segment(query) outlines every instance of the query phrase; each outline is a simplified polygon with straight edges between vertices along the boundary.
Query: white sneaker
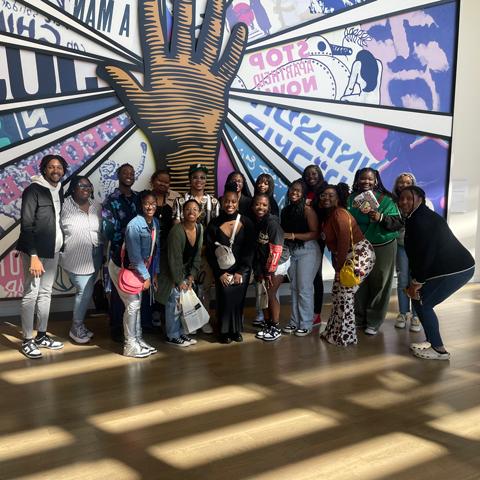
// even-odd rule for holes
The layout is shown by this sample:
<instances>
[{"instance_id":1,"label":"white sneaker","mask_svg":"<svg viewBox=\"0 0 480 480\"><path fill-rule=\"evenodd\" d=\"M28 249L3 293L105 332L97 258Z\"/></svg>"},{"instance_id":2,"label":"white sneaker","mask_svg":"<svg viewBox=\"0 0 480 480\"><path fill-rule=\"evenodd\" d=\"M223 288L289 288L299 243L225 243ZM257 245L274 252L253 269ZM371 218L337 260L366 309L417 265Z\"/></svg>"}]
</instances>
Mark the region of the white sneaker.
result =
<instances>
[{"instance_id":1,"label":"white sneaker","mask_svg":"<svg viewBox=\"0 0 480 480\"><path fill-rule=\"evenodd\" d=\"M190 346L193 345L197 344L198 342L196 339L192 338L187 335L182 334L180 337L182 339L190 345Z\"/></svg>"},{"instance_id":2,"label":"white sneaker","mask_svg":"<svg viewBox=\"0 0 480 480\"><path fill-rule=\"evenodd\" d=\"M425 341L426 342L411 343L409 346L410 350L414 351L417 350L423 350L427 349L431 347L431 345L429 342Z\"/></svg>"},{"instance_id":3,"label":"white sneaker","mask_svg":"<svg viewBox=\"0 0 480 480\"><path fill-rule=\"evenodd\" d=\"M124 346L123 355L128 357L139 358L145 358L149 356L150 356L151 352L147 349L142 346L136 341L135 342L127 343Z\"/></svg>"},{"instance_id":4,"label":"white sneaker","mask_svg":"<svg viewBox=\"0 0 480 480\"><path fill-rule=\"evenodd\" d=\"M37 345L33 339L23 340L20 350L21 354L22 353L28 358L33 359L37 359L42 357L42 352L38 349Z\"/></svg>"},{"instance_id":5,"label":"white sneaker","mask_svg":"<svg viewBox=\"0 0 480 480\"><path fill-rule=\"evenodd\" d=\"M395 328L402 329L404 329L406 326L407 321L406 320L406 315L404 314L399 313L397 316L395 323Z\"/></svg>"},{"instance_id":6,"label":"white sneaker","mask_svg":"<svg viewBox=\"0 0 480 480\"><path fill-rule=\"evenodd\" d=\"M420 332L422 329L421 323L418 317L413 315L410 321L410 325L409 330L412 332Z\"/></svg>"},{"instance_id":7,"label":"white sneaker","mask_svg":"<svg viewBox=\"0 0 480 480\"><path fill-rule=\"evenodd\" d=\"M80 328L82 332L84 332L90 339L94 337L94 333L88 329L85 325L86 324L82 324Z\"/></svg>"},{"instance_id":8,"label":"white sneaker","mask_svg":"<svg viewBox=\"0 0 480 480\"><path fill-rule=\"evenodd\" d=\"M177 347L184 348L190 346L190 343L186 341L182 338L181 337L175 338L169 338L167 337L166 343Z\"/></svg>"},{"instance_id":9,"label":"white sneaker","mask_svg":"<svg viewBox=\"0 0 480 480\"><path fill-rule=\"evenodd\" d=\"M141 347L150 351L151 354L153 354L157 353L158 350L154 347L146 342L144 340L142 337L138 337L137 340Z\"/></svg>"},{"instance_id":10,"label":"white sneaker","mask_svg":"<svg viewBox=\"0 0 480 480\"><path fill-rule=\"evenodd\" d=\"M450 358L450 353L448 352L439 352L434 349L430 346L429 348L421 350L412 350L413 355L419 358L430 360L449 360Z\"/></svg>"},{"instance_id":11,"label":"white sneaker","mask_svg":"<svg viewBox=\"0 0 480 480\"><path fill-rule=\"evenodd\" d=\"M367 327L364 332L366 334L372 336L376 335L378 332L377 330L372 327Z\"/></svg>"},{"instance_id":12,"label":"white sneaker","mask_svg":"<svg viewBox=\"0 0 480 480\"><path fill-rule=\"evenodd\" d=\"M210 323L206 323L202 328L202 332L206 334L211 334L213 333L213 329Z\"/></svg>"},{"instance_id":13,"label":"white sneaker","mask_svg":"<svg viewBox=\"0 0 480 480\"><path fill-rule=\"evenodd\" d=\"M77 329L71 329L69 332L69 337L75 342L79 344L84 344L88 343L91 339L84 331L79 328Z\"/></svg>"}]
</instances>

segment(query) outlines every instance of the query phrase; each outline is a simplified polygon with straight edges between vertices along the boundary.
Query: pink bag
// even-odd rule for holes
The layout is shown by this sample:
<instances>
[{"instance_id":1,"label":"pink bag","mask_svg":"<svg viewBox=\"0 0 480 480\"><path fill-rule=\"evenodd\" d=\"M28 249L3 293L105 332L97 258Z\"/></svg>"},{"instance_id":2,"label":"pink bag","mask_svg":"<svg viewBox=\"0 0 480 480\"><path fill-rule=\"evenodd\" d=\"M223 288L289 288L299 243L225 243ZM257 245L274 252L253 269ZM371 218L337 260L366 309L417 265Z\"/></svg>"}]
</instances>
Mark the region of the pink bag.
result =
<instances>
[{"instance_id":1,"label":"pink bag","mask_svg":"<svg viewBox=\"0 0 480 480\"><path fill-rule=\"evenodd\" d=\"M141 293L143 290L143 285L145 281L138 273L134 270L129 269L124 266L125 248L125 243L123 243L121 251L121 268L118 279L118 285L120 290L125 293L135 295ZM155 244L156 233L156 229L153 227L152 234L152 245L150 255L146 263L147 270L150 265Z\"/></svg>"}]
</instances>

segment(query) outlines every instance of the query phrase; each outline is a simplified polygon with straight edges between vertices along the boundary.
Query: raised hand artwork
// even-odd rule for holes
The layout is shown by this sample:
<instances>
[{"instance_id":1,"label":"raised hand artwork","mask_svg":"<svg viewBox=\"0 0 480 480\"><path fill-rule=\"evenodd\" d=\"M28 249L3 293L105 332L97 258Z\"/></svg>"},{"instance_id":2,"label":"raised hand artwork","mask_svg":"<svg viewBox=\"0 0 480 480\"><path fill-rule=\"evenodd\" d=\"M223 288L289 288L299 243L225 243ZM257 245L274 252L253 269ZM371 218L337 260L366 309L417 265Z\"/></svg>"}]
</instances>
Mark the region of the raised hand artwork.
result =
<instances>
[{"instance_id":1,"label":"raised hand artwork","mask_svg":"<svg viewBox=\"0 0 480 480\"><path fill-rule=\"evenodd\" d=\"M97 73L111 85L137 125L143 130L150 142L158 168L171 168L173 186L185 177L191 163L203 163L213 172L218 151L221 132L226 116L229 89L238 70L247 41L248 31L246 25L239 23L234 26L224 51L221 55L225 18L225 0L209 0L198 40L195 36L195 5L193 0L179 0L174 2L173 25L170 41L158 0L139 1L140 29L143 49L144 69L143 85L133 73L115 64L98 66Z\"/></svg>"}]
</instances>

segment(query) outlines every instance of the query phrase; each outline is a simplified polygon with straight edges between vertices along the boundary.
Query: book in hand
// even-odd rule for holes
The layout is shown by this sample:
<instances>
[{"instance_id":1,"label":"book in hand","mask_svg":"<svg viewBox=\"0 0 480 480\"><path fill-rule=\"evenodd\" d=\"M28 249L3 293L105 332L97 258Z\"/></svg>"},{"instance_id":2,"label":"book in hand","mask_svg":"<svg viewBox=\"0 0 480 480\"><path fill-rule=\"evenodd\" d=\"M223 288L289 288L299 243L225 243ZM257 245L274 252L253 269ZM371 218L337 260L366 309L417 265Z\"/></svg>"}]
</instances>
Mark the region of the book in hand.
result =
<instances>
[{"instance_id":1,"label":"book in hand","mask_svg":"<svg viewBox=\"0 0 480 480\"><path fill-rule=\"evenodd\" d=\"M376 198L374 193L370 190L363 192L356 196L353 201L353 206L359 209L362 213L367 213L370 211L378 211L379 203Z\"/></svg>"}]
</instances>

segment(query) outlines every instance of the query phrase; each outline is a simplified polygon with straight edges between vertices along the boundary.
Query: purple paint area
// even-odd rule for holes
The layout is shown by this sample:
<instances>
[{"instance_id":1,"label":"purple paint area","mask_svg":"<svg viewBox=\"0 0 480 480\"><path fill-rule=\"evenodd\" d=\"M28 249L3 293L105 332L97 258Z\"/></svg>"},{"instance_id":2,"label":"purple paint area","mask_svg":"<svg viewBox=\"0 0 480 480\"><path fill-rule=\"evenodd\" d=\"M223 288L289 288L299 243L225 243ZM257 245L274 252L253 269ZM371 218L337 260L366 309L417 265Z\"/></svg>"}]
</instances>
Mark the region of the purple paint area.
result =
<instances>
[{"instance_id":1,"label":"purple paint area","mask_svg":"<svg viewBox=\"0 0 480 480\"><path fill-rule=\"evenodd\" d=\"M235 169L224 145L223 142L220 145L217 163L217 195L222 196L224 191L224 187L227 176Z\"/></svg>"}]
</instances>

